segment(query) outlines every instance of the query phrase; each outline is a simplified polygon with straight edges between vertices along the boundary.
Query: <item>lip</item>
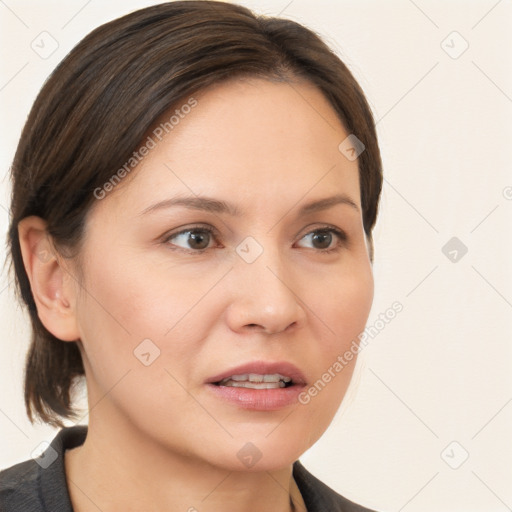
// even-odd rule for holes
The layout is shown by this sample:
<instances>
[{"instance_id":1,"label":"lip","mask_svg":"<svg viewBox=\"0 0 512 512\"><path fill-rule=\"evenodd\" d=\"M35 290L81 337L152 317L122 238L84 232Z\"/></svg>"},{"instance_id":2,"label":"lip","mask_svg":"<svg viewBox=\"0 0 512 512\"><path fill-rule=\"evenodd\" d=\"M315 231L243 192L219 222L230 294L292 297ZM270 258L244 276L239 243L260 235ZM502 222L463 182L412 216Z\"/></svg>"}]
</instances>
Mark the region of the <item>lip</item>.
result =
<instances>
[{"instance_id":1,"label":"lip","mask_svg":"<svg viewBox=\"0 0 512 512\"><path fill-rule=\"evenodd\" d=\"M259 411L275 411L297 403L299 394L306 386L306 381L302 372L294 364L287 362L276 362L254 361L227 370L208 379L205 383L207 388L214 396L222 401L243 409ZM250 374L248 373L263 374L279 374L292 378L292 385L288 387L271 389L257 389L238 387L222 386L215 384L222 380L233 375Z\"/></svg>"}]
</instances>

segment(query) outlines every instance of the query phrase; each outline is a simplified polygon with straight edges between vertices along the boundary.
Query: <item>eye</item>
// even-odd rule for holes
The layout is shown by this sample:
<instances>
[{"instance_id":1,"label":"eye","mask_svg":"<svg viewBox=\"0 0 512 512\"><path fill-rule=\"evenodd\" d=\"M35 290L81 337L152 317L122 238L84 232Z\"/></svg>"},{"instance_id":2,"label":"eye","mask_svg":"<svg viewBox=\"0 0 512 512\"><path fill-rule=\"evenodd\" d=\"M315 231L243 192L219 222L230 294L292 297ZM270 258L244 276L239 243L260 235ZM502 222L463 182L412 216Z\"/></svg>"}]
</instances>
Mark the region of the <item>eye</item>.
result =
<instances>
[{"instance_id":1,"label":"eye","mask_svg":"<svg viewBox=\"0 0 512 512\"><path fill-rule=\"evenodd\" d=\"M200 228L190 228L170 235L165 238L164 242L182 249L197 251L201 251L207 249L214 238L214 234L212 230L207 228L202 227Z\"/></svg>"},{"instance_id":2,"label":"eye","mask_svg":"<svg viewBox=\"0 0 512 512\"><path fill-rule=\"evenodd\" d=\"M347 238L345 233L335 228L322 228L310 232L303 236L300 241L305 241L307 245L305 247L319 250L325 252L336 250L340 247L341 243L346 241Z\"/></svg>"}]
</instances>

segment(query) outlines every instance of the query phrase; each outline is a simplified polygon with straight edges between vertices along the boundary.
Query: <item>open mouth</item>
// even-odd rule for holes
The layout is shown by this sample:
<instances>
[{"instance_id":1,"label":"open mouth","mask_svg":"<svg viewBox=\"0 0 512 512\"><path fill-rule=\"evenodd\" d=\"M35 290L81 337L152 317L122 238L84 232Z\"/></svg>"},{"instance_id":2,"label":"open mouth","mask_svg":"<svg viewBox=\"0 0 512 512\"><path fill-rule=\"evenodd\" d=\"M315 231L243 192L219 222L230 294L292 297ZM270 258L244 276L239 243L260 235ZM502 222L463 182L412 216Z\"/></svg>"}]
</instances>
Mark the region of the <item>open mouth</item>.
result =
<instances>
[{"instance_id":1,"label":"open mouth","mask_svg":"<svg viewBox=\"0 0 512 512\"><path fill-rule=\"evenodd\" d=\"M225 370L223 372L209 378L206 382L210 391L216 397L224 402L243 410L266 411L276 411L297 403L299 393L305 387L307 382L303 373L298 367L288 361L264 361L260 360L248 362Z\"/></svg>"},{"instance_id":2,"label":"open mouth","mask_svg":"<svg viewBox=\"0 0 512 512\"><path fill-rule=\"evenodd\" d=\"M246 374L232 375L212 384L219 386L244 388L253 389L274 389L285 388L295 385L291 377L277 373L273 374L258 374L250 373Z\"/></svg>"}]
</instances>

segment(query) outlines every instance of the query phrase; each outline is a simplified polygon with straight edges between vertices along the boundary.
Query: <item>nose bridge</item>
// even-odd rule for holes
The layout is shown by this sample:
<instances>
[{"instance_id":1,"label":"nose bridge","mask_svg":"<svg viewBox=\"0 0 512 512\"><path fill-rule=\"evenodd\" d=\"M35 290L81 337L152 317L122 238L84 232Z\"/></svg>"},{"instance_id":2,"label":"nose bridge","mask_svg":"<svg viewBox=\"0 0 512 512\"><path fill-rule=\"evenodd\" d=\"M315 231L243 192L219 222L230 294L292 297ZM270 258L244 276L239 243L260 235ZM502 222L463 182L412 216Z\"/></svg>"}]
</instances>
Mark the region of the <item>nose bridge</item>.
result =
<instances>
[{"instance_id":1,"label":"nose bridge","mask_svg":"<svg viewBox=\"0 0 512 512\"><path fill-rule=\"evenodd\" d=\"M272 236L263 243L257 242L253 239L243 241L237 248L238 257L234 267L235 291L231 306L233 314L231 319L237 328L257 325L268 332L279 332L285 330L288 326L301 322L304 313L299 300L294 291L294 282L293 273L276 244L271 242Z\"/></svg>"}]
</instances>

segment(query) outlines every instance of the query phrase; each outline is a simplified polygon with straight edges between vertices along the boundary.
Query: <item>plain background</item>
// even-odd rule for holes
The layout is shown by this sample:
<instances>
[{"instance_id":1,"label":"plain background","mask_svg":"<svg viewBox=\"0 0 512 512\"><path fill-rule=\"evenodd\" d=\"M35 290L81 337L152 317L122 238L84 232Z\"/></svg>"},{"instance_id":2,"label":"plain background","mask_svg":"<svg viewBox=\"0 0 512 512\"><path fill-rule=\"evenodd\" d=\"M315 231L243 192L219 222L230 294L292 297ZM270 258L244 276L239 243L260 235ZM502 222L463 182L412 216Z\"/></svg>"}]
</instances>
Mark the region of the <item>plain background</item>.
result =
<instances>
[{"instance_id":1,"label":"plain background","mask_svg":"<svg viewBox=\"0 0 512 512\"><path fill-rule=\"evenodd\" d=\"M368 326L398 300L404 309L374 337L361 354L352 387L333 423L321 440L301 458L306 467L331 487L356 502L383 511L504 511L512 508L512 444L509 437L512 424L512 244L511 240L512 200L511 142L512 138L512 3L506 0L454 1L415 0L369 1L248 0L239 2L262 14L283 16L303 23L319 33L344 60L360 82L374 110L384 164L384 182L380 215L375 232L375 298ZM0 102L1 106L1 170L0 221L2 233L7 231L9 196L8 169L26 116L44 80L71 48L94 27L128 12L158 2L138 0L45 2L4 0L0 2L1 36ZM0 469L29 458L42 441L50 441L57 431L43 425L31 426L25 416L22 398L23 363L29 340L28 319L14 299L10 277L3 271L0 292L0 317L3 332L0 349Z\"/></svg>"}]
</instances>

